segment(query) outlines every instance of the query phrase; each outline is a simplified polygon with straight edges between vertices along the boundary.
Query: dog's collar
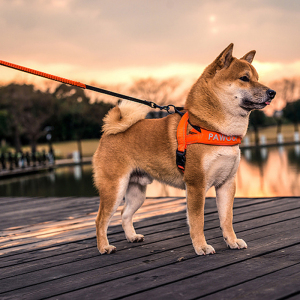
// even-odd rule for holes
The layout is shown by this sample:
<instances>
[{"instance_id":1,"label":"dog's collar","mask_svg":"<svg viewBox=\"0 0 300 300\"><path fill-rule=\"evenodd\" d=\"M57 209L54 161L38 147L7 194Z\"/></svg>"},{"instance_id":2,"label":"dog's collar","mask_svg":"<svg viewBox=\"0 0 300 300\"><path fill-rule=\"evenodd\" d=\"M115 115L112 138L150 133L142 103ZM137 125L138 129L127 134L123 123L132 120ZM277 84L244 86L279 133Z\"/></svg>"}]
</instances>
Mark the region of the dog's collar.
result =
<instances>
[{"instance_id":1,"label":"dog's collar","mask_svg":"<svg viewBox=\"0 0 300 300\"><path fill-rule=\"evenodd\" d=\"M242 137L238 136L230 136L224 135L220 133L207 130L190 124L193 128L187 134L187 127L189 123L189 117L187 111L182 117L178 125L177 130L177 136L178 148L176 152L176 161L178 168L184 171L185 165L185 156L187 145L194 144L202 144L220 146L231 146L241 144Z\"/></svg>"}]
</instances>

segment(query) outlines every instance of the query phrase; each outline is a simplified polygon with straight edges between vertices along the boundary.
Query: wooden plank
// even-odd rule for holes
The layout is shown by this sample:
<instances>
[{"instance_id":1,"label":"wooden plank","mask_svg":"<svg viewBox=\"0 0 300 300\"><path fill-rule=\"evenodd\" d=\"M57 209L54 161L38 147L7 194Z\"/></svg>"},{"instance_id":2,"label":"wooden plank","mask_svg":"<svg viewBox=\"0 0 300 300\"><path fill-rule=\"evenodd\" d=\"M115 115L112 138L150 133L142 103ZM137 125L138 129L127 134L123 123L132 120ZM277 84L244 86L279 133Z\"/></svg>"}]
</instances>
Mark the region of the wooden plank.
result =
<instances>
[{"instance_id":1,"label":"wooden plank","mask_svg":"<svg viewBox=\"0 0 300 300\"><path fill-rule=\"evenodd\" d=\"M25 199L19 198L1 198L6 203L3 203L1 212L0 213L0 228L7 228L3 225L4 217L4 212L10 212L12 216L14 214L19 214L19 210L24 210L30 208L36 209L40 208L44 211L48 211L54 219L57 215L53 213L53 205L63 205L67 207L77 207L76 203L84 209L87 205L94 208L96 212L99 204L99 197L83 198L73 198L69 197L63 198L26 198ZM274 200L268 198L260 199L246 199L236 199L235 207L250 205L254 202L276 201L280 198ZM163 199L163 201L171 202L171 201L180 199L184 200L184 197L170 197L168 198L148 198L144 205L155 205L159 203L159 199ZM20 219L16 217L13 221L13 226L21 226L25 220L29 224L30 217L27 213L27 218L20 223ZM214 198L208 198L206 202L206 208L215 207L215 202ZM14 203L10 203L13 201L14 199ZM48 207L48 210L45 208Z\"/></svg>"},{"instance_id":2,"label":"wooden plank","mask_svg":"<svg viewBox=\"0 0 300 300\"><path fill-rule=\"evenodd\" d=\"M51 209L49 209L49 218L45 217L45 214L42 214L41 212L33 214L30 219L29 213L23 214L23 220L28 223L30 224L34 223L38 223L40 221L47 221L51 220L55 217L57 219L63 219L67 216L70 218L74 218L78 215L78 211L83 212L84 210L86 214L90 214L92 215L93 208L88 211L86 211L86 205L84 205L84 207L80 209L74 208L75 212L73 214L64 207L58 210L63 213L61 216L61 212L59 218L57 216L57 208L55 212ZM19 228L18 225L20 225L20 216L12 218L6 218L10 224L10 225L14 224L15 228ZM3 220L6 220L5 219L2 214L0 221L0 227L2 224L2 229L3 227ZM95 197L91 200L98 202L98 199L99 198ZM27 226L25 226L23 231L28 231ZM210 201L210 203L212 203L215 207L215 201ZM142 214L138 214L136 215L141 217L142 217L143 211ZM160 213L165 213L163 210L158 212ZM2 237L3 236L7 234L1 233ZM67 201L73 201L74 199L70 199ZM79 198L74 200L78 201L81 198ZM118 221L118 217L114 219ZM13 236L17 233L13 232ZM84 201L80 200L81 204ZM207 213L209 213L208 209L207 208ZM154 206L157 203L153 203ZM254 201L252 200L252 198L250 202ZM1 221L2 219L2 223L1 225ZM168 203L170 200L169 198ZM265 201L265 199L262 200ZM246 202L249 203L249 201ZM97 206L98 208L98 203Z\"/></svg>"},{"instance_id":3,"label":"wooden plank","mask_svg":"<svg viewBox=\"0 0 300 300\"><path fill-rule=\"evenodd\" d=\"M23 225L27 225L34 224L41 222L45 222L53 220L60 220L66 218L75 214L82 213L94 212L97 208L98 203L94 200L90 200L82 198L80 208L74 204L78 202L74 199L64 198L58 198L56 199L51 199L47 202L36 199L33 201L28 202L24 204L16 203L12 205L8 205L4 206L0 214L1 218L0 224L0 228L3 229L11 227L19 227Z\"/></svg>"},{"instance_id":4,"label":"wooden plank","mask_svg":"<svg viewBox=\"0 0 300 300\"><path fill-rule=\"evenodd\" d=\"M64 214L66 214L71 211L76 211L76 214L70 214L66 215L67 219L76 219L82 217L88 213L89 215L93 215L95 219L96 215L96 213L94 209L92 213L86 211L85 206L81 207L80 207L75 206L74 208L72 203L71 209L67 206L65 204L61 204L65 207L62 208L65 210ZM182 200L172 199L169 201L163 201L161 200L157 202L155 206L158 207L155 209L159 210L170 207L175 206L176 206L180 207L181 201ZM53 209L49 210L49 214L51 215L52 219L57 221L58 218L55 216L57 215L56 211L63 209L60 207L56 207L54 212L54 210ZM149 205L146 205L142 207L141 211L144 211L151 210L152 213L154 210L153 208L148 206ZM29 226L33 229L37 226L40 228L44 226L49 227L48 223L44 225L42 224L38 224L35 226ZM118 210L119 214L123 206L120 206ZM28 231L27 226L24 226L24 231ZM1 216L3 219L5 216L3 213ZM21 233L21 230L17 231ZM15 228L19 229L18 227ZM97 206L98 208L98 203ZM8 230L10 229L9 227Z\"/></svg>"},{"instance_id":5,"label":"wooden plank","mask_svg":"<svg viewBox=\"0 0 300 300\"><path fill-rule=\"evenodd\" d=\"M87 204L95 205L99 205L99 197L62 197L58 198L51 197L47 198L24 198L26 199L18 198L2 198L2 203L0 202L3 208L2 213L8 211L15 212L15 208L20 209L31 207L42 206L47 206L55 204L64 203L72 205L84 206ZM182 197L165 197L163 198L160 197L156 198L149 198L145 201L149 203L169 202L173 200L184 199L186 198Z\"/></svg>"},{"instance_id":6,"label":"wooden plank","mask_svg":"<svg viewBox=\"0 0 300 300\"><path fill-rule=\"evenodd\" d=\"M89 244L81 245L87 247L79 249L72 244L57 249L51 250L57 254L55 255L49 251L43 252L33 253L29 255L30 259L23 261L21 256L19 259L9 261L8 265L11 265L6 269L13 273L15 265L16 269L15 274L19 272L24 268L24 272L35 270L31 268L42 269L44 266L39 264L41 263L47 262L47 267L73 262L77 260L86 259L93 257L97 260L100 257L97 251L95 240L91 240ZM191 242L187 233L182 237L174 238L170 238L170 249L159 245L160 241L156 242L151 240L147 243L139 244L129 244L123 240L123 241L116 244L119 248L118 254L122 252L121 256L107 256L104 266L121 262L124 260L131 259L130 255L133 255L133 259L137 258L141 255L148 255L152 253L168 251L177 244L182 247L187 246L187 251L192 250ZM298 219L294 220L289 220L285 222L281 222L276 225L272 224L268 227L260 227L251 230L247 230L244 234L242 230L243 224L241 223L237 229L238 235L242 235L247 234L247 241L251 248L251 240L258 237L266 235L277 228L284 228L289 224L290 230L294 226L298 226ZM217 237L221 240L220 233L216 228L207 235L208 240ZM123 255L123 251L130 248L132 250L131 254L126 251ZM2 268L3 275L5 277L5 268ZM146 254L142 251L146 249L148 251ZM137 249L139 248L145 248L143 249Z\"/></svg>"},{"instance_id":7,"label":"wooden plank","mask_svg":"<svg viewBox=\"0 0 300 300\"><path fill-rule=\"evenodd\" d=\"M252 258L251 261L244 261L239 263L226 266L226 271L224 268L220 268L200 274L196 276L190 276L185 279L166 285L161 285L159 288L151 289L133 295L133 293L124 296L122 291L122 299L130 298L132 300L146 297L151 300L154 295L156 299L177 298L179 294L183 298L201 298L226 288L234 286L236 289L240 283L241 284L259 278L258 282L264 286L264 277L269 276L273 273L279 270L283 270L289 267L293 267L299 270L299 263L296 263L288 258L279 260L274 265L274 256L279 256L283 253L281 249L270 253ZM293 289L299 292L300 290L299 279L299 273L293 273L297 276L296 278L290 277L293 281ZM285 248L286 255L292 254L297 250L299 256L300 244L291 247ZM80 297L81 293L76 293L76 297ZM256 285L252 285L252 289L256 289ZM66 299L66 295L65 295L59 299ZM119 287L115 285L116 290ZM68 296L72 296L72 292ZM90 294L86 294L87 298ZM263 298L267 300L271 298ZM120 298L118 296L113 298ZM247 299L253 299L251 297Z\"/></svg>"},{"instance_id":8,"label":"wooden plank","mask_svg":"<svg viewBox=\"0 0 300 300\"><path fill-rule=\"evenodd\" d=\"M190 244L189 238L188 240L188 244Z\"/></svg>"},{"instance_id":9,"label":"wooden plank","mask_svg":"<svg viewBox=\"0 0 300 300\"><path fill-rule=\"evenodd\" d=\"M87 238L85 243L70 243L70 247L66 244L55 245L45 249L48 251L43 251L43 249L28 252L23 254L13 255L6 258L2 257L0 266L4 267L31 261L34 259L44 259L51 256L61 255L70 252L79 251L86 248L88 244L90 248L96 247L95 243L94 230L92 233L92 239ZM132 248L138 247L141 245L146 245L163 239L172 238L184 235L189 235L187 226L185 221L175 221L178 223L166 223L162 228L160 224L153 228L147 228L142 232L148 234L145 242L141 244L124 244ZM263 218L263 222L259 221L256 219L238 223L235 227L237 233L242 232L242 228L256 232L259 230L269 230L263 227L260 229L261 226L265 226L271 223L275 225L279 222L282 227L281 222L287 218L286 214L281 212L281 213L274 215L271 220L269 217ZM125 247L123 243L125 240L123 231L115 235L111 235L114 237L114 243L117 247L121 242L121 247ZM288 217L292 223L294 218L299 216L299 210L292 210L288 216ZM218 229L218 223L216 224L211 223L212 227L207 229L207 234L210 229ZM172 230L170 234L168 230ZM220 234L219 230L216 231ZM120 230L122 230L119 226Z\"/></svg>"},{"instance_id":10,"label":"wooden plank","mask_svg":"<svg viewBox=\"0 0 300 300\"><path fill-rule=\"evenodd\" d=\"M284 299L295 300L299 300L300 296L300 292L296 292L295 294L292 294L286 297L281 298L280 300L286 300Z\"/></svg>"},{"instance_id":11,"label":"wooden plank","mask_svg":"<svg viewBox=\"0 0 300 300\"><path fill-rule=\"evenodd\" d=\"M119 276L129 275L138 272L149 269L149 265L145 264L144 261L155 261L155 267L164 265L168 263L172 262L181 257L186 257L186 253L194 255L190 241L181 241L171 240L169 244L165 243L162 251L152 252L149 247L140 247L139 251L123 251L122 255L117 257L110 256L103 262L99 266L100 257L94 249L78 253L74 253L68 256L64 254L60 259L53 262L53 257L29 264L19 264L15 266L1 269L1 279L7 278L8 280L4 280L0 281L1 284L9 286L15 289L22 287L24 281L26 280L26 284L36 284L50 280L54 277L59 278L64 276L66 268L68 268L68 276L75 275L79 272L81 273L85 271L93 270L96 265L101 275L96 276L106 282L109 278L113 279ZM294 220L294 222L287 221L274 227L269 225L267 230L273 230L277 233L286 231L284 224L290 224L289 230L298 229L300 224ZM254 230L247 232L247 240L251 246L251 242L266 235L265 229L260 235ZM216 229L213 233L208 241L216 242L220 243L220 234ZM160 247L159 241L155 247ZM27 276L30 271L30 277ZM223 243L223 249L225 248Z\"/></svg>"},{"instance_id":12,"label":"wooden plank","mask_svg":"<svg viewBox=\"0 0 300 300\"><path fill-rule=\"evenodd\" d=\"M246 297L251 300L272 299L290 299L294 298L290 295L298 295L296 299L299 299L300 268L299 264L295 264L295 265L288 267L282 269L265 275L225 289L216 292L206 296L202 296L201 299L209 300L222 299L241 299Z\"/></svg>"},{"instance_id":13,"label":"wooden plank","mask_svg":"<svg viewBox=\"0 0 300 300\"><path fill-rule=\"evenodd\" d=\"M114 273L112 273L113 279L107 280L102 274L101 268L94 265L93 270L77 273L77 276L69 276L66 273L64 278L57 278L58 274L52 274L52 280L40 284L36 284L1 294L1 296L9 296L13 295L17 298L28 293L34 298L42 298L56 296L63 298L61 294L69 292L65 297L74 298L80 298L84 297L91 298L100 291L106 295L107 299L132 295L139 292L146 291L151 291L151 289L160 287L157 295L165 295L164 285L173 284L176 289L176 282L186 280L188 285L187 291L193 287L188 280L196 276L198 281L202 282L211 270L219 270L223 268L227 269L240 263L247 265L251 259L276 251L280 252L284 247L286 252L288 247L292 248L297 246L299 251L298 229L291 232L288 238L286 232L278 233L276 235L260 238L253 242L251 249L240 251L220 250L220 248L224 248L222 240L218 241L219 254L205 257L199 257L194 254L192 248L183 261L172 260L167 263L163 261L163 265L155 266L156 260L144 262L151 270L142 271L138 271L134 274L129 276L125 275L115 279ZM296 262L285 260L281 260L277 262L277 270L283 267L290 266ZM234 267L231 272L224 274L224 270L216 274L231 277L227 274L240 274L236 271L240 269L239 266L236 270ZM174 243L170 244L170 240L160 242L159 248L164 248L169 244L174 247ZM254 263L260 266L260 272L265 272L266 269L262 263ZM273 266L275 260L265 260ZM204 286L207 291L209 283L206 280ZM25 275L23 284L25 285L28 279ZM151 252L146 248L144 251L140 246L140 251ZM249 273L255 277L258 273ZM104 255L101 260L107 260ZM241 280L239 275L237 280ZM267 265L269 269L272 266Z\"/></svg>"},{"instance_id":14,"label":"wooden plank","mask_svg":"<svg viewBox=\"0 0 300 300\"><path fill-rule=\"evenodd\" d=\"M266 207L266 205L265 203L262 203L263 206L260 206L255 209L256 210L252 209L252 211L254 211L260 209L264 207ZM213 210L209 212L209 211L205 214L207 215L212 213L216 213L216 208L213 208ZM237 215L241 213L243 213L243 211L241 212L239 212L239 208L235 208L235 215ZM292 202L290 201L295 201L294 199L290 199L286 201L285 200L285 204ZM42 229L43 225L39 225L38 228L39 232ZM44 226L49 228L52 225L46 224ZM161 207L164 208L166 206L168 206L168 203ZM29 231L25 228L24 232L25 230L26 232ZM73 221L76 222L78 220L77 217L76 220ZM267 205L269 208L270 206L270 204ZM22 232L23 231L18 231L18 233ZM279 204L277 204L281 206L283 205ZM34 227L35 226L31 227L33 229ZM119 212L121 209L120 207ZM138 213L137 215L139 215ZM15 236L15 233L14 234Z\"/></svg>"},{"instance_id":15,"label":"wooden plank","mask_svg":"<svg viewBox=\"0 0 300 300\"><path fill-rule=\"evenodd\" d=\"M4 229L11 226L16 227L27 224L37 224L35 223L57 220L61 220L69 217L91 213L97 213L99 202L98 198L83 198L79 204L77 199L71 198L63 198L59 201L53 201L43 202L38 199L28 204L24 207L17 204L7 207L0 212L0 228ZM170 205L175 202L182 201L177 198L171 198L167 200L159 200L155 203L158 205L165 203L165 205ZM146 204L142 207L149 207L149 201L146 201ZM151 202L150 205L154 205Z\"/></svg>"},{"instance_id":16,"label":"wooden plank","mask_svg":"<svg viewBox=\"0 0 300 300\"><path fill-rule=\"evenodd\" d=\"M16 227L26 224L34 224L39 222L43 222L56 219L60 219L70 217L75 213L76 216L81 211L96 212L98 208L98 197L93 197L91 198L31 198L31 200L25 199L21 199L20 201L16 201L15 205L11 206L9 203L10 198L5 198L8 205L1 205L2 209L0 213L0 228L7 228L11 226ZM241 199L237 199L236 202L235 207L239 207L242 202L242 206L249 205L254 201L268 201L268 199L254 199L250 201L244 201ZM206 208L215 207L215 200L208 199L206 203ZM156 205L158 201L157 199L147 199L145 205ZM167 199L168 202L173 201L172 197ZM82 207L79 211L77 205L82 206ZM6 211L8 212L7 216L3 215ZM183 199L185 198L179 197L177 199ZM53 204L54 206L55 211L53 211ZM26 203L23 202L26 200Z\"/></svg>"},{"instance_id":17,"label":"wooden plank","mask_svg":"<svg viewBox=\"0 0 300 300\"><path fill-rule=\"evenodd\" d=\"M27 228L19 230L4 230L2 234L3 237L0 240L0 247L2 250L5 249L10 248L16 245L20 248L20 243L29 244L32 240L34 244L37 242L36 238L45 237L50 234L51 235L58 234L61 232L70 231L83 228L89 226L94 228L94 220L96 216L95 214L89 214L89 216L81 218L73 218L70 220L58 222L47 223L35 226L31 226L29 233ZM154 212L164 210L170 206L170 210L182 210L180 203L172 202L172 204L166 203L157 204ZM146 217L148 213L148 208L142 208L140 213L138 213L136 218L139 218L141 216ZM153 208L149 214L152 215L153 213ZM177 207L173 207L175 204ZM120 207L119 212L122 208ZM120 217L117 218L120 219Z\"/></svg>"},{"instance_id":18,"label":"wooden plank","mask_svg":"<svg viewBox=\"0 0 300 300\"><path fill-rule=\"evenodd\" d=\"M49 249L50 246L55 247L62 246L66 245L70 243L69 241L59 243L54 239L52 239L52 245L38 247L29 252L32 253L41 251L44 249ZM124 234L123 229L119 226L114 226L110 228L109 227L110 237L114 237L114 234L120 235L122 240L124 240ZM7 257L13 257L23 256L23 255L22 251L19 251L15 253L10 253L2 255L2 258ZM91 231L90 237L85 238L88 240L92 238L95 239L95 231L94 224L89 230L90 233ZM164 221L167 219L172 219L176 215L177 217L177 214L173 214L169 215L163 217ZM70 242L80 242L79 247L83 242L82 237L74 240ZM186 224L185 218L181 218L180 222L185 226ZM144 230L147 232L151 232L151 228L148 229L147 226ZM26 252L26 246L24 256L28 251L28 250L28 248ZM161 226L159 222L157 226ZM33 255L29 254L30 258ZM155 220L160 220L160 218L159 218ZM185 215L184 212L183 215ZM51 238L50 241L51 243Z\"/></svg>"},{"instance_id":19,"label":"wooden plank","mask_svg":"<svg viewBox=\"0 0 300 300\"><path fill-rule=\"evenodd\" d=\"M78 224L63 220L66 230L61 230L57 236L63 238L59 244L55 238L51 237L42 240L49 245L38 245L35 250L29 251L31 237L20 238L24 247L23 252L0 256L2 266L0 274L0 297L44 298L54 296L80 298L102 293L108 298L128 296L134 298L158 296L163 299L170 296L174 297L188 292L189 297L209 297L215 295L222 296L222 291L233 290L238 286L242 289L251 290L251 284L255 283L252 287L263 286L263 280L271 286L276 278L275 274L290 276L290 285L278 282L283 297L296 296L299 291L292 275L298 280L299 262L299 240L297 236L299 229L299 198L278 198L274 199L237 199L235 206L235 228L241 238L245 238L250 248L243 251L230 251L225 249L218 226L218 219L214 200L207 204L206 211L206 235L208 240L218 250L217 255L201 258L196 256L192 248L186 224L185 212L169 215L156 217L137 223L136 227L148 233L146 242L139 244L127 244L120 226L112 227L110 237L119 250L115 255L101 256L97 252L94 234L94 226L88 225L89 219L83 218ZM170 205L162 198L159 206L154 200L148 205L154 208L158 206L167 207ZM81 209L81 203L77 202L75 210L67 209L67 213L76 213L76 209ZM50 228L52 224L40 224L35 230ZM217 288L210 290L209 282L207 278L211 278ZM26 235L26 227L20 229L20 237ZM227 274L239 274L241 268L241 275L235 279ZM182 281L186 284L180 289L177 283ZM200 281L201 295L196 287ZM251 270L250 275L245 270L250 266ZM220 279L223 285L218 286ZM69 234L72 239L66 239Z\"/></svg>"},{"instance_id":20,"label":"wooden plank","mask_svg":"<svg viewBox=\"0 0 300 300\"><path fill-rule=\"evenodd\" d=\"M8 203L21 202L31 201L38 198L40 197L0 197L0 203L1 207L10 204Z\"/></svg>"},{"instance_id":21,"label":"wooden plank","mask_svg":"<svg viewBox=\"0 0 300 300\"><path fill-rule=\"evenodd\" d=\"M119 239L117 238L116 240L124 240L124 234L121 228L120 227L116 227L120 229L116 231L118 232L117 233L120 237ZM283 214L284 215L287 213L291 216L291 214L295 214L296 211L294 210L288 212L280 212L279 215ZM179 227L185 226L185 218L183 218L183 219L179 221ZM90 237L86 237L89 238L94 238L94 229L93 227L91 232ZM255 221L255 225L257 226L259 225L261 221L259 219ZM173 225L175 229L177 227L176 223L175 223L171 221L171 226ZM159 229L155 228L153 228L154 232L159 231ZM55 247L59 246L59 245L54 243L52 246ZM147 228L146 231L147 234L149 229L151 233L151 228ZM248 219L244 217L240 218L244 221L243 219L247 220ZM218 226L218 224L213 225L217 228ZM138 225L142 223L145 223L143 222L139 222ZM164 223L158 223L158 225L161 224L166 224ZM236 218L237 224L239 220ZM249 225L249 228L252 228L250 227L254 225ZM144 229L142 233L146 233ZM28 256L32 257L32 253ZM273 214L272 219L274 219L274 215ZM209 220L206 219L207 223L206 221L207 224ZM149 237L146 237L146 242L148 238ZM49 248L52 245L48 245ZM147 223L148 223L148 221L144 221ZM26 249L26 244L25 247Z\"/></svg>"},{"instance_id":22,"label":"wooden plank","mask_svg":"<svg viewBox=\"0 0 300 300\"><path fill-rule=\"evenodd\" d=\"M256 211L259 210L261 214L270 215L278 212L294 210L296 207L300 205L299 201L296 199L288 199L282 204L278 204L272 202L271 204L277 204L269 207L268 207L267 203L263 203L257 204L256 209L252 209L250 212L246 213L244 212L249 209L246 207L240 208L236 210L234 219L235 223L256 217ZM11 243L7 244L8 240L3 238L2 246L0 241L0 248L2 249L2 253L7 247L10 252L10 248L19 247L16 249L21 249L20 242L21 241L17 240L18 236L14 233L15 236L11 238L10 242ZM210 220L218 219L218 217L215 209L211 213L206 214L206 227ZM59 227L57 221L55 226L60 228L55 230L64 232L70 230L70 227L63 227L63 226ZM82 227L87 226L92 224L94 228L94 217L92 217L85 226L84 223ZM27 250L29 244L31 243L30 240L24 239L24 246ZM29 236L33 236L33 246L36 247L37 241L33 234L29 234L25 233ZM71 227L80 229L80 225L78 225L75 219L74 221L76 224L71 226ZM71 234L66 234L66 238L70 241ZM44 245L46 240L44 238L41 245ZM42 235L42 234L39 228L38 234ZM51 227L51 224L45 225L46 226ZM56 236L58 240L60 236ZM68 222L73 222L72 220Z\"/></svg>"}]
</instances>

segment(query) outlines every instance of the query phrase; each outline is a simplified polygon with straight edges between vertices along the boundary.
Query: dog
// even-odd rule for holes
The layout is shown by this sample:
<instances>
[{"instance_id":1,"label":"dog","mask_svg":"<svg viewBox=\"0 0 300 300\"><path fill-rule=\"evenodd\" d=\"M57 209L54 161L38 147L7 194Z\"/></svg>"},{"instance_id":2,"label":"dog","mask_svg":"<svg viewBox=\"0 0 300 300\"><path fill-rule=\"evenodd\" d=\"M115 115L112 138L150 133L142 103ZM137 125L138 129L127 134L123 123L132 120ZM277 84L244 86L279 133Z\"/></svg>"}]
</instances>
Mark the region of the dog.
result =
<instances>
[{"instance_id":1,"label":"dog","mask_svg":"<svg viewBox=\"0 0 300 300\"><path fill-rule=\"evenodd\" d=\"M160 119L145 119L148 110L140 104L129 102L123 102L118 106L112 108L104 118L103 133L96 151L93 157L93 173L94 183L100 193L100 203L96 221L97 247L101 254L116 252L116 247L108 243L107 232L109 222L122 200L126 198L122 213L122 225L128 242L140 242L144 240L144 236L135 232L132 219L134 214L145 201L146 186L154 179L177 188L186 189L187 199L187 213L190 235L195 252L199 255L214 254L215 250L212 246L207 244L204 234L204 214L205 194L210 187L214 186L216 191L216 200L222 234L227 246L232 249L240 249L247 248L246 241L237 238L233 228L233 205L236 187L235 179L240 159L239 145L222 145L192 144L187 146L184 171L179 168L176 163L176 153L178 146L176 134L178 125L181 119L180 114L174 113ZM184 108L189 117L188 131L192 129L190 124L225 136L245 137L250 113L253 109L261 109L270 104L277 92L258 82L258 74L252 64L256 51L250 51L239 59L232 56L233 44L230 44L205 70L189 92Z\"/></svg>"}]
</instances>

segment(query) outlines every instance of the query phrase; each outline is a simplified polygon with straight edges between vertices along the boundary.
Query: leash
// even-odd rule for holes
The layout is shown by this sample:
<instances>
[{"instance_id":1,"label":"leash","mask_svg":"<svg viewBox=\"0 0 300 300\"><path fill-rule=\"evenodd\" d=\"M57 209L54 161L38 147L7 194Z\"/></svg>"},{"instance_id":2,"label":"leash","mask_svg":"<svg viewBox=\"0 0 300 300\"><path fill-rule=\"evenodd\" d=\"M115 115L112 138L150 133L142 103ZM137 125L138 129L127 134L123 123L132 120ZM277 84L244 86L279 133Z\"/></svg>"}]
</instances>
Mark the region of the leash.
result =
<instances>
[{"instance_id":1,"label":"leash","mask_svg":"<svg viewBox=\"0 0 300 300\"><path fill-rule=\"evenodd\" d=\"M74 81L64 78L53 75L28 68L0 60L0 65L1 65L17 70L49 79L63 83L89 90L104 94L123 99L139 103L150 107L155 109L157 108L161 110L165 110L168 114L177 113L182 116L184 114L179 110L183 110L183 107L177 107L171 104L172 105L161 106L151 101L148 101L117 93L100 88L81 83L81 82Z\"/></svg>"}]
</instances>

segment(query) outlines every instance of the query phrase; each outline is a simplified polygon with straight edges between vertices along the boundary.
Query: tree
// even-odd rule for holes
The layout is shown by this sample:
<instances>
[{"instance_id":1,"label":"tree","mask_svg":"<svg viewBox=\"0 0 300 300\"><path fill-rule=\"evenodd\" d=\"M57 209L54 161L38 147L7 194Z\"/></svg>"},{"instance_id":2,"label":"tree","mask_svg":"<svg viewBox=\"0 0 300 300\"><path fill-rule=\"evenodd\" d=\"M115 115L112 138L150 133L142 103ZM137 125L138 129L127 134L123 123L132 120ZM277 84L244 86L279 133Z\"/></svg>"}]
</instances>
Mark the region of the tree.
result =
<instances>
[{"instance_id":1,"label":"tree","mask_svg":"<svg viewBox=\"0 0 300 300\"><path fill-rule=\"evenodd\" d=\"M38 90L35 90L33 85L25 85L11 84L1 88L1 94L0 92L2 108L7 112L7 125L13 133L15 142L15 147L16 151L21 151L21 135L25 135L30 142L33 153L36 151L37 140L42 136L45 135L44 128L45 122L50 118L53 113L54 97L48 92L45 93Z\"/></svg>"},{"instance_id":2,"label":"tree","mask_svg":"<svg viewBox=\"0 0 300 300\"><path fill-rule=\"evenodd\" d=\"M249 120L249 126L252 126L254 130L255 136L255 145L258 145L259 143L259 127L265 125L266 121L266 117L263 111L257 110L255 110L251 112Z\"/></svg>"},{"instance_id":3,"label":"tree","mask_svg":"<svg viewBox=\"0 0 300 300\"><path fill-rule=\"evenodd\" d=\"M286 112L282 114L285 118L288 112L288 116L287 118L294 123L294 125L295 131L299 131L298 125L299 115L297 111L292 103L300 98L300 78L291 78L287 79L285 78L271 83L272 88L275 89L277 94L275 99L275 103L277 103L278 108L277 108L280 112L284 106L288 107ZM277 120L280 124L283 120Z\"/></svg>"},{"instance_id":4,"label":"tree","mask_svg":"<svg viewBox=\"0 0 300 300\"><path fill-rule=\"evenodd\" d=\"M136 80L133 84L129 89L129 93L136 97L141 98L145 100L154 102L160 105L166 105L171 103L176 105L176 102L180 101L178 95L176 95L177 89L179 86L180 82L178 79L172 78L162 80L151 78L142 79Z\"/></svg>"},{"instance_id":5,"label":"tree","mask_svg":"<svg viewBox=\"0 0 300 300\"><path fill-rule=\"evenodd\" d=\"M58 126L54 126L53 134L55 139L60 140L75 140L79 138L99 138L102 125L102 120L104 116L112 106L112 104L105 103L101 101L97 100L92 103L89 97L87 97L82 89L62 84L63 85L58 86L53 94L56 99L56 104L55 113L52 119L52 123L60 125Z\"/></svg>"},{"instance_id":6,"label":"tree","mask_svg":"<svg viewBox=\"0 0 300 300\"><path fill-rule=\"evenodd\" d=\"M21 116L23 109L23 102L19 100L25 96L24 90L26 89L30 90L30 87L26 86L22 86L15 84L11 84L1 88L1 104L2 110L6 112L7 117L6 118L6 124L10 131L13 138L16 151L21 151L21 136L23 132L23 128L21 122Z\"/></svg>"},{"instance_id":7,"label":"tree","mask_svg":"<svg viewBox=\"0 0 300 300\"><path fill-rule=\"evenodd\" d=\"M8 120L8 113L6 109L4 109L0 108L0 137L1 139L7 137L9 135ZM0 106L1 108L1 103Z\"/></svg>"},{"instance_id":8,"label":"tree","mask_svg":"<svg viewBox=\"0 0 300 300\"><path fill-rule=\"evenodd\" d=\"M26 143L30 143L33 151L36 151L37 142L42 140L45 141L45 128L50 126L54 129L51 132L54 141L77 140L80 145L80 139L99 138L101 134L102 120L104 116L112 106L112 104L102 102L98 99L91 101L82 89L62 84L58 86L52 94L48 91L44 92L35 89L33 85L10 84L5 86L0 87L0 138L4 137L15 146L16 151L21 151L21 142Z\"/></svg>"},{"instance_id":9,"label":"tree","mask_svg":"<svg viewBox=\"0 0 300 300\"><path fill-rule=\"evenodd\" d=\"M288 102L286 106L283 110L283 114L284 118L293 123L295 132L299 132L299 128L298 123L300 119L300 100L297 100L297 101L289 103Z\"/></svg>"},{"instance_id":10,"label":"tree","mask_svg":"<svg viewBox=\"0 0 300 300\"><path fill-rule=\"evenodd\" d=\"M32 152L36 152L37 143L38 139L46 134L46 132L44 129L46 125L46 121L51 117L54 112L54 99L52 95L48 93L43 93L39 91L35 91L31 96L31 97L26 99L24 104L23 111L21 118L21 123L23 127L24 133L30 141L31 147Z\"/></svg>"},{"instance_id":11,"label":"tree","mask_svg":"<svg viewBox=\"0 0 300 300\"><path fill-rule=\"evenodd\" d=\"M54 139L62 141L67 140L77 140L79 153L81 153L81 139L98 138L100 137L102 125L102 120L104 116L112 106L111 104L107 104L100 101L91 102L90 98L86 96L83 90L79 88L62 84L54 91L53 94L56 100L55 111L50 123L54 124L53 135Z\"/></svg>"},{"instance_id":12,"label":"tree","mask_svg":"<svg viewBox=\"0 0 300 300\"><path fill-rule=\"evenodd\" d=\"M276 109L280 109L286 105L287 103L292 102L300 98L300 78L284 78L273 82L269 85L276 91L276 96L274 100L273 99L273 103L277 103L277 106L281 106Z\"/></svg>"}]
</instances>

